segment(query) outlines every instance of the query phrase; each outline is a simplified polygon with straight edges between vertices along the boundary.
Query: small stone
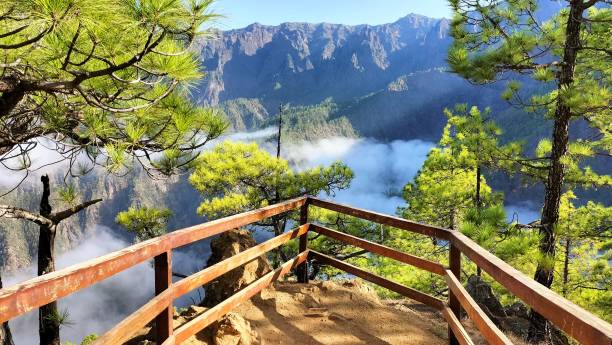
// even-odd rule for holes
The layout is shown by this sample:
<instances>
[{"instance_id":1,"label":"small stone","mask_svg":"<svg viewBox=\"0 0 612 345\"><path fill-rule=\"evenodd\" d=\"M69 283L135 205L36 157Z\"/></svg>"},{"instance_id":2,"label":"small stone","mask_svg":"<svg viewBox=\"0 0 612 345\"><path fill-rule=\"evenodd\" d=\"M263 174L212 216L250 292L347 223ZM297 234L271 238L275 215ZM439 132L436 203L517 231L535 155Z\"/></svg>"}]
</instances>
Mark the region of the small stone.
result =
<instances>
[{"instance_id":1,"label":"small stone","mask_svg":"<svg viewBox=\"0 0 612 345\"><path fill-rule=\"evenodd\" d=\"M214 345L260 345L260 342L258 338L258 334L253 330L249 322L237 314L230 312L213 326L213 335L212 337Z\"/></svg>"}]
</instances>

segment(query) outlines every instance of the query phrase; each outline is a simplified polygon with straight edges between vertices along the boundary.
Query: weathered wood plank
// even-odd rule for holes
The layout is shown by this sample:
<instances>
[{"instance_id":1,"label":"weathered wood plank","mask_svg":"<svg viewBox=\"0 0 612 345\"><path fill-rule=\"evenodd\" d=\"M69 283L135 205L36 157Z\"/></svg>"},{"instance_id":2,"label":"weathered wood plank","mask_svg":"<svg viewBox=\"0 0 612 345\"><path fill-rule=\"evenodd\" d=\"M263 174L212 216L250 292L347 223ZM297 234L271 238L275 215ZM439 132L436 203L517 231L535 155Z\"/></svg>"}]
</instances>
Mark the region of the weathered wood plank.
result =
<instances>
[{"instance_id":1,"label":"weathered wood plank","mask_svg":"<svg viewBox=\"0 0 612 345\"><path fill-rule=\"evenodd\" d=\"M454 313L449 307L445 306L442 310L442 314L445 319L449 325L453 333L454 338L456 339L459 344L464 345L475 345L464 328L457 317L456 317Z\"/></svg>"},{"instance_id":2,"label":"weathered wood plank","mask_svg":"<svg viewBox=\"0 0 612 345\"><path fill-rule=\"evenodd\" d=\"M154 317L165 309L169 305L171 301L205 284L227 272L244 264L249 262L263 254L282 245L295 238L307 233L309 224L305 224L294 230L278 236L249 249L196 273L173 284L170 290L166 290L151 300L99 338L95 345L108 344L117 344L125 342L128 339L136 332L150 322Z\"/></svg>"},{"instance_id":3,"label":"weathered wood plank","mask_svg":"<svg viewBox=\"0 0 612 345\"><path fill-rule=\"evenodd\" d=\"M0 290L0 323L11 319L40 306L59 299L85 288L167 251L220 233L230 229L247 225L257 221L301 207L306 201L306 196L256 210L213 221L176 231L160 237L139 243L119 251L115 252L35 278L19 284Z\"/></svg>"},{"instance_id":4,"label":"weathered wood plank","mask_svg":"<svg viewBox=\"0 0 612 345\"><path fill-rule=\"evenodd\" d=\"M449 240L451 230L415 222L404 219L375 212L365 210L312 197L308 197L309 204L315 206L342 213L348 215L401 229L444 240Z\"/></svg>"},{"instance_id":5,"label":"weathered wood plank","mask_svg":"<svg viewBox=\"0 0 612 345\"><path fill-rule=\"evenodd\" d=\"M383 287L407 297L439 310L444 306L444 302L441 300L434 297L392 281L370 272L361 269L353 265L349 264L312 250L310 250L311 256L316 260L324 264L327 264Z\"/></svg>"},{"instance_id":6,"label":"weathered wood plank","mask_svg":"<svg viewBox=\"0 0 612 345\"><path fill-rule=\"evenodd\" d=\"M496 325L492 322L474 300L463 287L458 279L451 270L446 270L446 274L445 279L449 287L453 294L460 302L467 314L473 322L476 327L487 341L490 345L512 345L512 343L502 331L498 329Z\"/></svg>"},{"instance_id":7,"label":"weathered wood plank","mask_svg":"<svg viewBox=\"0 0 612 345\"><path fill-rule=\"evenodd\" d=\"M324 227L312 223L310 230L317 232L321 234L351 245L359 247L373 253L381 255L428 271L440 275L445 275L445 268L441 264L415 256L402 252L396 250L392 248L369 241L347 234Z\"/></svg>"},{"instance_id":8,"label":"weathered wood plank","mask_svg":"<svg viewBox=\"0 0 612 345\"><path fill-rule=\"evenodd\" d=\"M227 272L249 262L273 249L277 248L291 240L307 233L310 224L305 224L292 231L282 234L256 246L248 249L205 269L177 282L173 285L174 297L177 298L196 288L200 287Z\"/></svg>"},{"instance_id":9,"label":"weathered wood plank","mask_svg":"<svg viewBox=\"0 0 612 345\"><path fill-rule=\"evenodd\" d=\"M460 277L461 269L461 253L458 248L451 243L449 247L449 262L450 270L458 277ZM455 317L460 320L461 316L461 305L457 297L451 289L449 292L448 304ZM449 325L448 333L449 341L450 345L458 345L458 340L450 324Z\"/></svg>"},{"instance_id":10,"label":"weathered wood plank","mask_svg":"<svg viewBox=\"0 0 612 345\"><path fill-rule=\"evenodd\" d=\"M155 294L158 295L171 288L172 282L172 250L159 255L154 258L155 280ZM172 335L173 327L173 312L174 312L171 299L165 308L159 313L155 319L156 329L156 343L160 344Z\"/></svg>"},{"instance_id":11,"label":"weathered wood plank","mask_svg":"<svg viewBox=\"0 0 612 345\"><path fill-rule=\"evenodd\" d=\"M296 273L298 282L303 283L308 283L308 260L307 260L296 269ZM301 206L300 213L300 224L308 224L308 206L309 208L308 201L303 205ZM308 233L304 233L306 234L301 235L299 239L299 252L307 251L308 241Z\"/></svg>"},{"instance_id":12,"label":"weathered wood plank","mask_svg":"<svg viewBox=\"0 0 612 345\"><path fill-rule=\"evenodd\" d=\"M458 232L453 232L451 240L453 245L457 246L461 251L466 256L512 293L569 335L585 345L607 345L612 344L612 325L597 317L526 276L522 273L481 247L464 235Z\"/></svg>"},{"instance_id":13,"label":"weathered wood plank","mask_svg":"<svg viewBox=\"0 0 612 345\"><path fill-rule=\"evenodd\" d=\"M176 329L174 335L176 344L179 344L217 320L241 303L247 300L268 286L273 282L288 273L307 259L308 255L308 251L301 253L295 258L287 262L277 269L265 275L222 302Z\"/></svg>"}]
</instances>

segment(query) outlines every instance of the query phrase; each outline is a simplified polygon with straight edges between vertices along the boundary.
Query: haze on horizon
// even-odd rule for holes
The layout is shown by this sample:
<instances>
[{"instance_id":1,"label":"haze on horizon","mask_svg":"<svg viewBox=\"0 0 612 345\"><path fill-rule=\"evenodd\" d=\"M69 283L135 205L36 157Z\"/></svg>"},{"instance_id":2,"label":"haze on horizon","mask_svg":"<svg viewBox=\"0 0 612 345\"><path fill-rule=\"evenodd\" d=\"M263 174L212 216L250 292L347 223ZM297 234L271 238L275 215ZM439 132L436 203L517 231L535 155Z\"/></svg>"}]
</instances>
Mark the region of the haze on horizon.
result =
<instances>
[{"instance_id":1,"label":"haze on horizon","mask_svg":"<svg viewBox=\"0 0 612 345\"><path fill-rule=\"evenodd\" d=\"M320 0L303 1L271 0L218 0L213 7L215 12L225 17L218 19L214 26L222 30L242 28L256 22L267 25L276 25L286 22L300 22L319 23L324 22L349 25L367 24L376 25L394 22L400 18L412 13L434 18L451 17L451 11L446 0L430 0L426 1L408 0L385 0L381 1L371 0L334 0L330 1Z\"/></svg>"}]
</instances>

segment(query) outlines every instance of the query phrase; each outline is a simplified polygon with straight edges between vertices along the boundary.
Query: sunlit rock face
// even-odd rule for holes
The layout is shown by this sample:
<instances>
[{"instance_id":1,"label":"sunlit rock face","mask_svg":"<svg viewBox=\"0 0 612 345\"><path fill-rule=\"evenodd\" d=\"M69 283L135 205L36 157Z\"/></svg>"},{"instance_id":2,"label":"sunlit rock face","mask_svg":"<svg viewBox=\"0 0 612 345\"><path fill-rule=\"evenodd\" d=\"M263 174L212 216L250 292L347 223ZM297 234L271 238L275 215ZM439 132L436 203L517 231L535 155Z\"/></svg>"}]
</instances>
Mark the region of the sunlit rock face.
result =
<instances>
[{"instance_id":1,"label":"sunlit rock face","mask_svg":"<svg viewBox=\"0 0 612 345\"><path fill-rule=\"evenodd\" d=\"M451 41L448 34L449 24L448 19L436 19L411 14L393 23L375 26L365 25L352 26L336 24L285 23L278 26L268 26L255 23L244 28L216 33L217 38L201 40L196 49L200 52L203 65L209 75L197 91L198 102L216 104L226 100L238 98L262 98L265 104L276 104L280 101L305 104L319 102L330 96L338 100L346 100L384 87L400 75L427 69L443 66L447 48Z\"/></svg>"}]
</instances>

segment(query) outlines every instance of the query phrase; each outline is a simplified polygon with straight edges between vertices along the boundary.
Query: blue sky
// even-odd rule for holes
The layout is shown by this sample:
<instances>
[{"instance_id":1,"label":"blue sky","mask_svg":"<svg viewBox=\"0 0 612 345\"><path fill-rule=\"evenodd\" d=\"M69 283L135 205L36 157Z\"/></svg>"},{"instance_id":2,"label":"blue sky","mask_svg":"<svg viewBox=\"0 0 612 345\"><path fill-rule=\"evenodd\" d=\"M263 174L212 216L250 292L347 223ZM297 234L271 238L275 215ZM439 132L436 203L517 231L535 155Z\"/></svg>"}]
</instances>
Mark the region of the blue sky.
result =
<instances>
[{"instance_id":1,"label":"blue sky","mask_svg":"<svg viewBox=\"0 0 612 345\"><path fill-rule=\"evenodd\" d=\"M450 17L450 10L447 4L447 0L218 0L214 7L215 11L227 17L219 20L215 26L223 30L244 27L254 22L258 22L262 24L275 25L285 22L311 22L316 23L325 22L356 25L365 23L374 25L392 22L410 13L415 13L437 18L444 17Z\"/></svg>"}]
</instances>

